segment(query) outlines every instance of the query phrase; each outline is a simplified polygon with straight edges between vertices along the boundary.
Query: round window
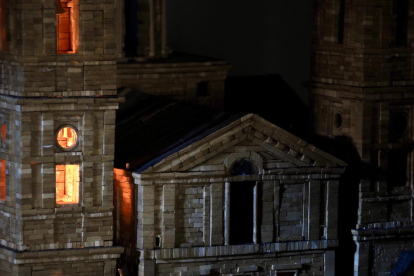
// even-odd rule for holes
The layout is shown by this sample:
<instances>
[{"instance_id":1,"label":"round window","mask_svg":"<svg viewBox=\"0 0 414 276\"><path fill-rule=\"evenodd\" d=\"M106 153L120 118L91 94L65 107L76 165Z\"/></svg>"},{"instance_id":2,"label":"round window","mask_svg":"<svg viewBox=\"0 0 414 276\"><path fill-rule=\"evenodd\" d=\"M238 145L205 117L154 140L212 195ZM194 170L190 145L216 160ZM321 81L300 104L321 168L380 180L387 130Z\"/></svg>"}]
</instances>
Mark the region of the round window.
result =
<instances>
[{"instance_id":1,"label":"round window","mask_svg":"<svg viewBox=\"0 0 414 276\"><path fill-rule=\"evenodd\" d=\"M393 131L395 135L400 136L401 136L405 135L408 129L408 119L406 115L407 114L402 113L398 113L400 114L396 114L392 119L391 126Z\"/></svg>"},{"instance_id":2,"label":"round window","mask_svg":"<svg viewBox=\"0 0 414 276\"><path fill-rule=\"evenodd\" d=\"M67 151L72 150L78 145L78 134L76 129L72 126L70 126L66 125L59 128L57 132L56 139L57 145L62 149Z\"/></svg>"},{"instance_id":3,"label":"round window","mask_svg":"<svg viewBox=\"0 0 414 276\"><path fill-rule=\"evenodd\" d=\"M342 126L343 121L342 119L342 115L340 113L336 113L334 116L334 125L336 129L340 129Z\"/></svg>"}]
</instances>

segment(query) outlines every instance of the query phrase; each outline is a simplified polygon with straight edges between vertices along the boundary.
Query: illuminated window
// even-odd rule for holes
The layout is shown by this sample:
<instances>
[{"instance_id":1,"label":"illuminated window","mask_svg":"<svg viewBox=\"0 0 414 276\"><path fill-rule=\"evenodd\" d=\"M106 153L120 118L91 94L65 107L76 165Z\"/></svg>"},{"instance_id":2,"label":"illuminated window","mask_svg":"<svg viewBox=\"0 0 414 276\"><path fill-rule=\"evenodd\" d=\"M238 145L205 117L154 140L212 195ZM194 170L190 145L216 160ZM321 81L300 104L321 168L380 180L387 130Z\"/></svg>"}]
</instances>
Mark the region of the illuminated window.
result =
<instances>
[{"instance_id":1,"label":"illuminated window","mask_svg":"<svg viewBox=\"0 0 414 276\"><path fill-rule=\"evenodd\" d=\"M57 6L57 49L58 53L74 53L77 51L78 35L78 9L77 0L56 0Z\"/></svg>"},{"instance_id":2,"label":"illuminated window","mask_svg":"<svg viewBox=\"0 0 414 276\"><path fill-rule=\"evenodd\" d=\"M2 124L1 129L1 134L0 147L3 147L5 142L6 142L6 133L7 135L6 125L4 124Z\"/></svg>"},{"instance_id":3,"label":"illuminated window","mask_svg":"<svg viewBox=\"0 0 414 276\"><path fill-rule=\"evenodd\" d=\"M80 180L79 175L79 165L78 164L74 165L56 165L56 204L75 204L79 203L79 184Z\"/></svg>"},{"instance_id":4,"label":"illuminated window","mask_svg":"<svg viewBox=\"0 0 414 276\"><path fill-rule=\"evenodd\" d=\"M77 146L78 142L78 136L77 132L75 128L71 126L64 126L60 128L59 127L56 138L57 144L60 148L67 151L72 150Z\"/></svg>"},{"instance_id":5,"label":"illuminated window","mask_svg":"<svg viewBox=\"0 0 414 276\"><path fill-rule=\"evenodd\" d=\"M0 0L0 51L5 51L6 49L7 34L6 33L6 0Z\"/></svg>"}]
</instances>

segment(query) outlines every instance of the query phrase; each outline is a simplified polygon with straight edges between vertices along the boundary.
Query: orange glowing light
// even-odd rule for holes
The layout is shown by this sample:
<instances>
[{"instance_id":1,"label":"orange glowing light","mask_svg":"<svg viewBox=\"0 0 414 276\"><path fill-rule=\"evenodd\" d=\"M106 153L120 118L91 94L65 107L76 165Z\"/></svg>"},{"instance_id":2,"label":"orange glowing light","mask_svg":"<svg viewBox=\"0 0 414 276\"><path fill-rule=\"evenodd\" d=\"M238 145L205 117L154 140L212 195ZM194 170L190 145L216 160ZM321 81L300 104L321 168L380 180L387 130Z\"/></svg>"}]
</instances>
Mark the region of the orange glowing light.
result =
<instances>
[{"instance_id":1,"label":"orange glowing light","mask_svg":"<svg viewBox=\"0 0 414 276\"><path fill-rule=\"evenodd\" d=\"M4 123L1 128L1 138L4 142L6 139L6 126Z\"/></svg>"},{"instance_id":2,"label":"orange glowing light","mask_svg":"<svg viewBox=\"0 0 414 276\"><path fill-rule=\"evenodd\" d=\"M79 203L79 165L56 165L56 204L75 204Z\"/></svg>"},{"instance_id":3,"label":"orange glowing light","mask_svg":"<svg viewBox=\"0 0 414 276\"><path fill-rule=\"evenodd\" d=\"M78 137L77 133L75 129L69 126L61 128L58 132L57 137L57 142L59 146L63 149L67 150L71 150L77 146L78 138Z\"/></svg>"},{"instance_id":4,"label":"orange glowing light","mask_svg":"<svg viewBox=\"0 0 414 276\"><path fill-rule=\"evenodd\" d=\"M78 0L59 0L60 2L61 13L57 14L57 49L58 53L76 53L78 46L78 20L79 16L78 5Z\"/></svg>"}]
</instances>

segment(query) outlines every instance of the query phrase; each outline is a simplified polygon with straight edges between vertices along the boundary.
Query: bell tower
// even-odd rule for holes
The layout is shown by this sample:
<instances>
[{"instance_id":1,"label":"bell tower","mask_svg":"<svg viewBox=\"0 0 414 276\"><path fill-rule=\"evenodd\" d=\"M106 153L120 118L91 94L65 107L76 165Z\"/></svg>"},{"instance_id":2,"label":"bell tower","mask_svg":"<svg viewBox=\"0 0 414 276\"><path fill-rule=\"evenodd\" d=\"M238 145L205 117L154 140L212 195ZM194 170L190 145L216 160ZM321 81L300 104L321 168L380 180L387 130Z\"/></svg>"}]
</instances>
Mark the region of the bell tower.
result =
<instances>
[{"instance_id":1,"label":"bell tower","mask_svg":"<svg viewBox=\"0 0 414 276\"><path fill-rule=\"evenodd\" d=\"M44 1L0 0L0 121L1 127L0 162L0 275L115 275L115 261L123 249L113 246L113 168L115 113L119 102L116 91L116 60L115 23L116 5L115 0L68 0Z\"/></svg>"},{"instance_id":2,"label":"bell tower","mask_svg":"<svg viewBox=\"0 0 414 276\"><path fill-rule=\"evenodd\" d=\"M355 259L355 275L377 275L390 272L402 249L413 250L413 221L412 196L414 171L413 167L414 103L414 33L413 2L406 0L376 1L363 0L314 0L315 13L313 36L313 68L310 88L313 129L317 134L327 137L347 136L351 140L358 152L362 162L369 165L371 169L362 169L362 178L359 185L359 207L357 224L352 232L357 248Z\"/></svg>"}]
</instances>

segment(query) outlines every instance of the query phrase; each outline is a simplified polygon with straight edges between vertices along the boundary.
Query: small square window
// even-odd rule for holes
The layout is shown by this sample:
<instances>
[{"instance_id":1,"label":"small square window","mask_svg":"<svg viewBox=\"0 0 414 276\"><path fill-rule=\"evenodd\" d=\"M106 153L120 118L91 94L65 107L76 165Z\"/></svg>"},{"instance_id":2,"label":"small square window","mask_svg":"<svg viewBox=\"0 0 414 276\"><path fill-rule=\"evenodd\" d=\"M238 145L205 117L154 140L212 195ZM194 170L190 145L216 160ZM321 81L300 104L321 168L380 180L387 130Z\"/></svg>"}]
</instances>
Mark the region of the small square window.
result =
<instances>
[{"instance_id":1,"label":"small square window","mask_svg":"<svg viewBox=\"0 0 414 276\"><path fill-rule=\"evenodd\" d=\"M79 204L79 185L80 181L79 172L79 164L74 165L56 165L56 204Z\"/></svg>"}]
</instances>

